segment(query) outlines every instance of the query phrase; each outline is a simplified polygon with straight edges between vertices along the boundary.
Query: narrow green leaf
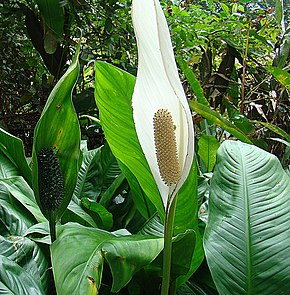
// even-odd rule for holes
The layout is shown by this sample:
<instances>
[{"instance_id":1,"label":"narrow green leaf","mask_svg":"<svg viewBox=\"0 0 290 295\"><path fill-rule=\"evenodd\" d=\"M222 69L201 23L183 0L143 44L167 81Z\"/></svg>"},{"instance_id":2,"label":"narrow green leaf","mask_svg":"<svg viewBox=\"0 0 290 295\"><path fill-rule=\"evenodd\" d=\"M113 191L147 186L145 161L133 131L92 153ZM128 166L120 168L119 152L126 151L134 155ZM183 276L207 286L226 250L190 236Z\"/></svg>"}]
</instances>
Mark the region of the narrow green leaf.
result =
<instances>
[{"instance_id":1,"label":"narrow green leaf","mask_svg":"<svg viewBox=\"0 0 290 295\"><path fill-rule=\"evenodd\" d=\"M246 135L248 135L255 130L254 127L254 126L250 120L245 116L238 111L229 101L225 101L225 103L230 121L232 121L237 128Z\"/></svg>"},{"instance_id":2,"label":"narrow green leaf","mask_svg":"<svg viewBox=\"0 0 290 295\"><path fill-rule=\"evenodd\" d=\"M290 142L290 135L287 133L282 129L277 126L270 123L260 121L252 120L250 121L256 124L260 124L264 126L277 134L283 137L289 142Z\"/></svg>"},{"instance_id":3,"label":"narrow green leaf","mask_svg":"<svg viewBox=\"0 0 290 295\"><path fill-rule=\"evenodd\" d=\"M178 57L176 57L178 63L182 71L185 75L194 93L197 98L197 101L205 105L209 105L209 103L205 97L204 94L203 90L199 82L195 76L194 75L191 69L188 67L186 62L180 58Z\"/></svg>"},{"instance_id":4,"label":"narrow green leaf","mask_svg":"<svg viewBox=\"0 0 290 295\"><path fill-rule=\"evenodd\" d=\"M252 143L252 140L247 136L233 124L229 121L223 117L217 112L213 110L209 107L195 101L189 101L189 104L192 110L193 110L199 114L213 123L228 131L229 132L238 139L247 143Z\"/></svg>"}]
</instances>

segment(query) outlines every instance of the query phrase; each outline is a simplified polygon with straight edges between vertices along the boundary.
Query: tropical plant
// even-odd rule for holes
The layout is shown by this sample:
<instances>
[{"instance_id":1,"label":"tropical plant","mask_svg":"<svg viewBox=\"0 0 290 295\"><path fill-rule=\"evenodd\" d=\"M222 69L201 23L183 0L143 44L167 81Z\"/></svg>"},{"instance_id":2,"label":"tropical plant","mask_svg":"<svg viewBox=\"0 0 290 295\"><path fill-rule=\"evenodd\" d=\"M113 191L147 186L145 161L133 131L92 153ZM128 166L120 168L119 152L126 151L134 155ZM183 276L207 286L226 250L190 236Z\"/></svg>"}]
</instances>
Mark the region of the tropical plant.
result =
<instances>
[{"instance_id":1,"label":"tropical plant","mask_svg":"<svg viewBox=\"0 0 290 295\"><path fill-rule=\"evenodd\" d=\"M0 133L0 254L0 288L4 293L27 294L160 294L239 294L287 294L290 277L288 246L290 242L290 207L289 201L290 183L289 170L285 171L276 157L254 145L255 141L241 122L234 122L212 109L198 81L185 64L179 59L196 98L187 104L178 76L168 31L162 10L157 0L133 0L133 14L139 54L139 66L136 78L127 72L103 61L95 61L95 98L99 113L99 118L86 116L102 127L107 141L100 147L88 150L86 141L82 141L76 110L73 105L73 93L79 72L80 37L73 61L50 94L34 132L32 159L25 156L23 141L1 128ZM176 148L166 161L175 158L180 169L179 179L167 180L167 173L171 163L162 162L155 153L168 153L168 146L154 136L159 124L156 114L169 123L168 133L176 140ZM195 154L192 124L189 107L206 118L200 126L206 131L206 135L198 136ZM278 81L289 88L289 73L271 66L270 71ZM278 134L285 137L284 144L289 145L288 133L266 122ZM217 138L217 132L228 135ZM151 27L149 35L144 23ZM144 13L154 17L143 18Z\"/></svg>"}]
</instances>

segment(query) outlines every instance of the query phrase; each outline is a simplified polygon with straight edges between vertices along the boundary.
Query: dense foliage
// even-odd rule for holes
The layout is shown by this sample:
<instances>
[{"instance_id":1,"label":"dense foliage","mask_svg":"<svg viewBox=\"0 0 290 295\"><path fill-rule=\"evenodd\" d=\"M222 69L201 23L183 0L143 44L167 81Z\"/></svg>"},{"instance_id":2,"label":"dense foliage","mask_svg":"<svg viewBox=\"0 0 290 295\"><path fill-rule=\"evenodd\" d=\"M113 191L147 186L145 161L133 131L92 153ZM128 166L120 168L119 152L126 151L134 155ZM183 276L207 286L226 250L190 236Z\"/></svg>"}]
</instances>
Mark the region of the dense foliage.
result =
<instances>
[{"instance_id":1,"label":"dense foliage","mask_svg":"<svg viewBox=\"0 0 290 295\"><path fill-rule=\"evenodd\" d=\"M176 56L184 60L202 85L206 97L212 106L223 114L227 111L227 116L231 117L238 112L250 119L271 123L289 133L289 100L284 88L275 82L266 67L274 64L282 69L289 62L289 34L287 30L288 8L286 0L283 8L280 1L272 2L255 2L245 1L241 2L193 1L168 1L163 3L171 32ZM27 152L31 153L33 129L51 89L67 66L66 64L71 58L72 50L80 34L78 28L81 28L83 34L81 59L82 69L74 99L76 108L79 114L93 115L98 113L93 98L93 65L91 61L97 59L110 62L134 74L136 73L136 46L130 18L130 1L60 1L63 9L61 35L51 39L58 43L55 51L52 55L45 51L45 39L49 40L40 1L17 1L7 0L0 4L1 18L1 54L2 58L1 77L5 77L1 82L1 124L11 132L24 140ZM283 157L285 145L267 138L277 136L262 124L247 128L259 142L259 145ZM82 119L83 135L90 140L91 146L97 146L103 140L98 127L93 126L90 120ZM187 85L187 78L183 79L189 96L194 95Z\"/></svg>"},{"instance_id":2,"label":"dense foliage","mask_svg":"<svg viewBox=\"0 0 290 295\"><path fill-rule=\"evenodd\" d=\"M290 198L290 137L289 133L290 109L290 28L288 24L289 8L285 1L251 1L181 0L161 1L162 9L154 11L158 17L165 13L182 84L188 99L181 100L177 94L180 85L170 46L159 32L168 32L167 24L156 16L157 30L142 37L134 34L130 13L132 1L122 0L5 0L0 5L0 225L0 291L18 294L130 294L229 295L252 294L257 295L288 294L290 278L289 243ZM159 95L168 86L174 97L156 104L166 114L181 113L180 122L170 116L172 136L177 142L176 160L181 178L168 185L156 177L162 172L155 170L156 141L148 142L153 123L144 119L142 112L155 114L155 94ZM137 49L148 50L145 42L154 38L164 46L150 55L151 60L137 64ZM143 24L142 11L136 9L135 23ZM154 0L134 1L145 5L148 12ZM189 140L194 120L194 140ZM160 56L156 68L152 59Z\"/></svg>"}]
</instances>

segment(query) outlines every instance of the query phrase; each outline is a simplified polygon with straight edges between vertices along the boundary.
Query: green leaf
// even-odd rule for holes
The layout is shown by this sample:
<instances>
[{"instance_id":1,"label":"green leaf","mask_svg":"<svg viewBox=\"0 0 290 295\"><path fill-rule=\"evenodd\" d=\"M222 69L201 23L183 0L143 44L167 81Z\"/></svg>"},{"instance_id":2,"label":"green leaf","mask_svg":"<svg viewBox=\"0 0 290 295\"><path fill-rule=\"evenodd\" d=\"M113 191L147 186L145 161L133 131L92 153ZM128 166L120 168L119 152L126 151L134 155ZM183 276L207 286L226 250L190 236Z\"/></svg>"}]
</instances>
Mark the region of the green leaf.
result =
<instances>
[{"instance_id":1,"label":"green leaf","mask_svg":"<svg viewBox=\"0 0 290 295\"><path fill-rule=\"evenodd\" d=\"M81 204L81 200L79 200L74 197L73 197L67 208L67 209L62 217L62 222L69 221L76 221L81 224L86 225L88 224L93 227L97 227L97 226L93 218L82 208ZM73 215L76 217L75 219L71 216Z\"/></svg>"},{"instance_id":2,"label":"green leaf","mask_svg":"<svg viewBox=\"0 0 290 295\"><path fill-rule=\"evenodd\" d=\"M109 264L113 275L113 284L112 291L117 291L124 287L132 277L134 273L152 261L161 251L163 247L163 239L149 236L137 235L116 236L116 234L111 233L95 228L87 228L75 223L66 223L58 234L58 238L53 244L51 248L53 270L55 278L56 287L58 294L97 294L97 289L99 289L101 282L104 261L104 257Z\"/></svg>"},{"instance_id":3,"label":"green leaf","mask_svg":"<svg viewBox=\"0 0 290 295\"><path fill-rule=\"evenodd\" d=\"M60 6L60 1L58 0L36 0L36 2L38 6L45 23L45 25L57 35L62 38L64 27L64 8Z\"/></svg>"},{"instance_id":4,"label":"green leaf","mask_svg":"<svg viewBox=\"0 0 290 295\"><path fill-rule=\"evenodd\" d=\"M23 294L38 295L45 294L39 282L30 274L14 262L2 255L0 255L0 286L1 294Z\"/></svg>"},{"instance_id":5,"label":"green leaf","mask_svg":"<svg viewBox=\"0 0 290 295\"><path fill-rule=\"evenodd\" d=\"M202 245L202 239L199 233L198 224L198 204L197 189L198 185L197 172L197 165L195 159L194 159L189 175L187 179L179 191L178 196L176 212L174 222L174 234L184 234L188 229L192 229L195 234L195 245L193 242L191 246L194 250L191 261L190 268L187 274L180 276L177 280L177 286L181 285L188 280L188 279L196 270L200 265L204 258L204 253Z\"/></svg>"},{"instance_id":6,"label":"green leaf","mask_svg":"<svg viewBox=\"0 0 290 295\"><path fill-rule=\"evenodd\" d=\"M15 262L30 274L37 282L41 282L43 289L46 290L48 282L48 274L47 270L48 268L48 264L44 255L37 244L29 239L24 237L16 236L10 236L6 238L0 236L0 251L2 255Z\"/></svg>"},{"instance_id":7,"label":"green leaf","mask_svg":"<svg viewBox=\"0 0 290 295\"><path fill-rule=\"evenodd\" d=\"M135 77L115 67L103 62L96 62L95 93L96 102L100 112L100 120L106 136L106 138L115 157L121 162L135 175L146 195L154 205L161 216L164 216L164 209L160 194L142 150L138 140L133 119L131 101L135 81Z\"/></svg>"},{"instance_id":8,"label":"green leaf","mask_svg":"<svg viewBox=\"0 0 290 295\"><path fill-rule=\"evenodd\" d=\"M80 50L80 43L79 43L73 60L69 68L56 85L52 91L45 106L40 119L35 129L34 136L32 164L33 188L35 193L35 197L40 208L42 208L39 194L38 179L38 173L37 154L44 148L53 149L60 166L63 177L63 182L65 194L62 202L59 208L52 212L42 210L46 218L57 220L60 218L70 201L76 184L79 166L80 148L80 129L77 116L72 103L72 92L78 77L79 71L79 67L78 58Z\"/></svg>"},{"instance_id":9,"label":"green leaf","mask_svg":"<svg viewBox=\"0 0 290 295\"><path fill-rule=\"evenodd\" d=\"M202 135L199 140L198 143L198 154L201 158L205 164L208 172L211 172L215 164L216 160L216 155L219 145L219 143L217 139L213 136Z\"/></svg>"},{"instance_id":10,"label":"green leaf","mask_svg":"<svg viewBox=\"0 0 290 295\"><path fill-rule=\"evenodd\" d=\"M283 0L276 0L275 3L275 17L279 25L283 26L284 17L284 13Z\"/></svg>"},{"instance_id":11,"label":"green leaf","mask_svg":"<svg viewBox=\"0 0 290 295\"><path fill-rule=\"evenodd\" d=\"M5 236L16 235L22 235L26 232L27 228L31 226L34 222L20 211L17 210L14 205L9 202L5 200L3 200L3 195L7 192L3 192L2 188L0 186L0 199L1 203L0 210L0 227L1 235Z\"/></svg>"},{"instance_id":12,"label":"green leaf","mask_svg":"<svg viewBox=\"0 0 290 295\"><path fill-rule=\"evenodd\" d=\"M136 207L142 215L143 216L147 219L151 217L156 211L155 207L154 206L150 200L146 197L145 193L140 186L140 185L137 179L131 171L121 162L119 162L119 165L123 172L130 186L130 188L132 192L132 196Z\"/></svg>"},{"instance_id":13,"label":"green leaf","mask_svg":"<svg viewBox=\"0 0 290 295\"><path fill-rule=\"evenodd\" d=\"M225 103L229 117L230 121L232 121L236 127L240 130L246 135L248 135L255 130L253 125L251 121L245 116L236 109L229 101L225 101Z\"/></svg>"},{"instance_id":14,"label":"green leaf","mask_svg":"<svg viewBox=\"0 0 290 295\"><path fill-rule=\"evenodd\" d=\"M20 203L24 205L25 208L33 214L36 219L36 220L40 222L45 220L45 219L38 206L35 199L34 194L31 188L20 175L4 179L0 179L3 184L8 190Z\"/></svg>"},{"instance_id":15,"label":"green leaf","mask_svg":"<svg viewBox=\"0 0 290 295\"><path fill-rule=\"evenodd\" d=\"M81 200L84 207L97 214L99 220L101 221L98 223L98 227L108 230L112 228L113 224L113 218L112 214L101 205L94 200L92 200L88 198L82 198L82 200Z\"/></svg>"},{"instance_id":16,"label":"green leaf","mask_svg":"<svg viewBox=\"0 0 290 295\"><path fill-rule=\"evenodd\" d=\"M270 123L260 121L252 120L250 121L256 124L260 124L264 126L277 134L283 137L289 142L290 142L290 135L288 134L282 129L277 126Z\"/></svg>"},{"instance_id":17,"label":"green leaf","mask_svg":"<svg viewBox=\"0 0 290 295\"><path fill-rule=\"evenodd\" d=\"M247 143L252 143L252 140L233 124L229 121L223 117L217 112L213 110L209 107L195 101L189 101L189 104L192 110L196 112L211 122L219 126L225 130L229 132L238 139Z\"/></svg>"},{"instance_id":18,"label":"green leaf","mask_svg":"<svg viewBox=\"0 0 290 295\"><path fill-rule=\"evenodd\" d=\"M121 172L115 157L113 155L108 145L107 144L99 148L83 153L83 159L81 167L78 175L78 179L76 187L74 193L74 195L80 199L84 197L91 198L89 199L99 200L100 196L107 190L119 175Z\"/></svg>"},{"instance_id":19,"label":"green leaf","mask_svg":"<svg viewBox=\"0 0 290 295\"><path fill-rule=\"evenodd\" d=\"M204 237L204 242L207 260L213 278L219 293L225 295L229 294L233 295L252 294L258 295L289 294L289 286L290 260L289 252L290 238L290 205L289 200L290 180L276 157L252 145L231 141L225 141L218 150L217 161L211 185L211 193L209 203L209 217Z\"/></svg>"},{"instance_id":20,"label":"green leaf","mask_svg":"<svg viewBox=\"0 0 290 295\"><path fill-rule=\"evenodd\" d=\"M96 290L100 286L102 275L104 260L100 248L102 243L106 240L111 238L113 234L94 228L84 227L75 223L67 223L62 228L61 232L58 232L58 237L51 247L51 256L54 276L57 293L62 295L79 294L97 294Z\"/></svg>"},{"instance_id":21,"label":"green leaf","mask_svg":"<svg viewBox=\"0 0 290 295\"><path fill-rule=\"evenodd\" d=\"M0 178L8 178L12 176L18 176L19 174L19 172L17 168L13 162L8 159L10 158L7 157L0 151L0 172Z\"/></svg>"},{"instance_id":22,"label":"green leaf","mask_svg":"<svg viewBox=\"0 0 290 295\"><path fill-rule=\"evenodd\" d=\"M156 258L163 248L163 238L158 238L150 236L138 235L134 235L130 236L120 237L115 237L111 239L106 241L102 247L102 249L104 256L108 262L113 276L112 292L117 292L127 284L131 279L134 273L140 270L144 266L149 264Z\"/></svg>"},{"instance_id":23,"label":"green leaf","mask_svg":"<svg viewBox=\"0 0 290 295\"><path fill-rule=\"evenodd\" d=\"M198 80L194 75L192 71L187 65L187 63L183 60L180 58L178 57L176 58L181 69L185 75L194 93L197 98L197 101L205 105L209 105L209 103L205 97L204 94L203 90Z\"/></svg>"},{"instance_id":24,"label":"green leaf","mask_svg":"<svg viewBox=\"0 0 290 295\"><path fill-rule=\"evenodd\" d=\"M278 82L279 82L290 91L290 75L287 71L277 67L267 67L266 69L275 77Z\"/></svg>"},{"instance_id":25,"label":"green leaf","mask_svg":"<svg viewBox=\"0 0 290 295\"><path fill-rule=\"evenodd\" d=\"M20 176L21 174L30 186L31 184L31 171L29 167L25 157L24 148L22 140L10 134L4 130L0 127L0 149L19 170Z\"/></svg>"}]
</instances>

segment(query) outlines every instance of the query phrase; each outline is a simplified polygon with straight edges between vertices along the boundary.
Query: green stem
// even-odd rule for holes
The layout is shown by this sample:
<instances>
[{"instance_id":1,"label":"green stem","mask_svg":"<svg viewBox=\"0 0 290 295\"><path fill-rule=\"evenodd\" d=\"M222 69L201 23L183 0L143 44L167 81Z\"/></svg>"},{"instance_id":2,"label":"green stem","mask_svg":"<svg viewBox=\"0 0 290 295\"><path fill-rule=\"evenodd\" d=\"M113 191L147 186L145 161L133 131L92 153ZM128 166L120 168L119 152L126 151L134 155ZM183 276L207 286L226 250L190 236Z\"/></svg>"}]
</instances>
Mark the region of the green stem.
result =
<instances>
[{"instance_id":1,"label":"green stem","mask_svg":"<svg viewBox=\"0 0 290 295\"><path fill-rule=\"evenodd\" d=\"M51 245L56 239L56 224L54 218L53 218L49 219L50 237L51 235Z\"/></svg>"},{"instance_id":2,"label":"green stem","mask_svg":"<svg viewBox=\"0 0 290 295\"><path fill-rule=\"evenodd\" d=\"M164 233L164 241L163 262L163 271L162 284L161 295L175 294L174 293L175 286L174 282L170 282L171 265L172 247L172 242L174 223L174 219L176 208L177 199L177 195L176 195L171 204L171 205L166 208L165 224ZM170 284L171 286L171 291L173 287L173 293L171 292L169 293L170 289ZM168 203L170 202L169 200Z\"/></svg>"}]
</instances>

